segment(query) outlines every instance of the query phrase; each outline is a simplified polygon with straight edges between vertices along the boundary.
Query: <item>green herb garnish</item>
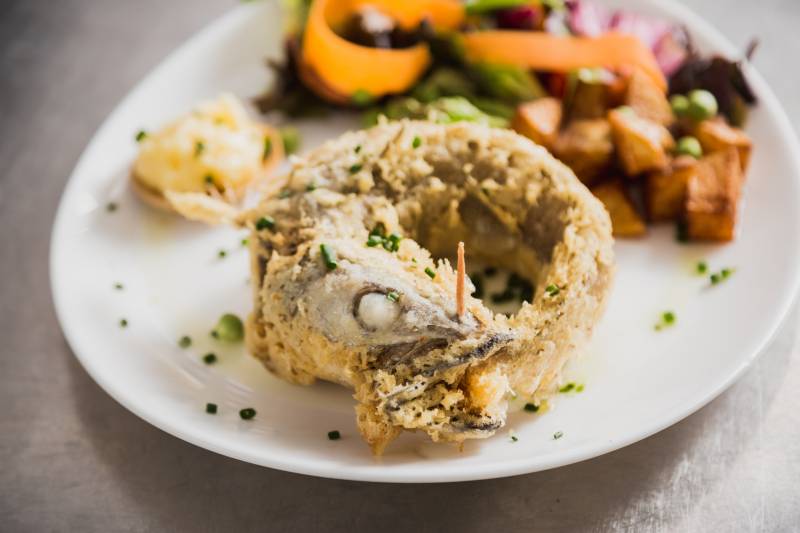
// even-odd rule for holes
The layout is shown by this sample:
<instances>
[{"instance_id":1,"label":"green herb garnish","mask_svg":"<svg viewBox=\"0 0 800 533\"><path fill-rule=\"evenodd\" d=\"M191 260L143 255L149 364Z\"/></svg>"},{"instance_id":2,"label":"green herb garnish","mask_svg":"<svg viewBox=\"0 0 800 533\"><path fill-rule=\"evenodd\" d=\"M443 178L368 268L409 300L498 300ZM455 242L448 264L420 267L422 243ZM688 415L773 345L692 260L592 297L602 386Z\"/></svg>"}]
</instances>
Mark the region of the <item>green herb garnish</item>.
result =
<instances>
[{"instance_id":1,"label":"green herb garnish","mask_svg":"<svg viewBox=\"0 0 800 533\"><path fill-rule=\"evenodd\" d=\"M295 153L298 149L300 144L300 135L297 129L291 126L287 126L280 129L280 133L282 140L285 154L288 155Z\"/></svg>"},{"instance_id":2,"label":"green herb garnish","mask_svg":"<svg viewBox=\"0 0 800 533\"><path fill-rule=\"evenodd\" d=\"M317 188L316 184L312 183L309 183L306 187L306 191L309 192L313 192Z\"/></svg>"},{"instance_id":3,"label":"green herb garnish","mask_svg":"<svg viewBox=\"0 0 800 533\"><path fill-rule=\"evenodd\" d=\"M708 266L706 262L704 261L699 261L696 266L696 272L699 274L704 274L708 271Z\"/></svg>"},{"instance_id":4,"label":"green herb garnish","mask_svg":"<svg viewBox=\"0 0 800 533\"><path fill-rule=\"evenodd\" d=\"M218 410L218 408L217 404L212 403L208 403L207 402L205 411L209 414L217 414Z\"/></svg>"},{"instance_id":5,"label":"green herb garnish","mask_svg":"<svg viewBox=\"0 0 800 533\"><path fill-rule=\"evenodd\" d=\"M517 436L514 434L510 434L510 438L511 442L517 442L519 440Z\"/></svg>"},{"instance_id":6,"label":"green herb garnish","mask_svg":"<svg viewBox=\"0 0 800 533\"><path fill-rule=\"evenodd\" d=\"M436 272L432 269L430 267L426 267L424 270L424 271L431 279L435 279L436 275Z\"/></svg>"},{"instance_id":7,"label":"green herb garnish","mask_svg":"<svg viewBox=\"0 0 800 533\"><path fill-rule=\"evenodd\" d=\"M370 104L373 100L372 95L367 91L362 89L358 89L353 93L351 97L351 101L354 105L359 106L365 106Z\"/></svg>"},{"instance_id":8,"label":"green herb garnish","mask_svg":"<svg viewBox=\"0 0 800 533\"><path fill-rule=\"evenodd\" d=\"M545 292L551 297L553 297L559 294L561 289L557 286L553 284L549 284L545 289Z\"/></svg>"},{"instance_id":9,"label":"green herb garnish","mask_svg":"<svg viewBox=\"0 0 800 533\"><path fill-rule=\"evenodd\" d=\"M395 252L399 250L399 244L402 238L401 236L395 233L393 233L383 240L383 245L384 249L390 252Z\"/></svg>"},{"instance_id":10,"label":"green herb garnish","mask_svg":"<svg viewBox=\"0 0 800 533\"><path fill-rule=\"evenodd\" d=\"M528 412L534 413L539 411L540 407L541 406L531 403L526 403L524 407L524 410Z\"/></svg>"},{"instance_id":11,"label":"green herb garnish","mask_svg":"<svg viewBox=\"0 0 800 533\"><path fill-rule=\"evenodd\" d=\"M250 241L246 238L242 238L240 242L241 246L248 246L249 242Z\"/></svg>"},{"instance_id":12,"label":"green herb garnish","mask_svg":"<svg viewBox=\"0 0 800 533\"><path fill-rule=\"evenodd\" d=\"M204 177L204 182L208 185L213 185L214 183L214 179L212 175L210 174L209 174Z\"/></svg>"},{"instance_id":13,"label":"green herb garnish","mask_svg":"<svg viewBox=\"0 0 800 533\"><path fill-rule=\"evenodd\" d=\"M223 249L220 249L217 254L220 259L225 258L227 255L227 251Z\"/></svg>"},{"instance_id":14,"label":"green herb garnish","mask_svg":"<svg viewBox=\"0 0 800 533\"><path fill-rule=\"evenodd\" d=\"M119 290L123 290L124 288L123 284L118 282L113 285L114 289Z\"/></svg>"},{"instance_id":15,"label":"green herb garnish","mask_svg":"<svg viewBox=\"0 0 800 533\"><path fill-rule=\"evenodd\" d=\"M660 331L666 327L674 325L676 321L676 316L674 312L670 311L666 311L661 314L660 321L654 327L656 331Z\"/></svg>"},{"instance_id":16,"label":"green herb garnish","mask_svg":"<svg viewBox=\"0 0 800 533\"><path fill-rule=\"evenodd\" d=\"M204 363L209 365L213 364L217 362L217 356L213 353L208 353L203 356L203 361Z\"/></svg>"},{"instance_id":17,"label":"green herb garnish","mask_svg":"<svg viewBox=\"0 0 800 533\"><path fill-rule=\"evenodd\" d=\"M354 152L357 154L361 152L362 146L360 144L355 147Z\"/></svg>"},{"instance_id":18,"label":"green herb garnish","mask_svg":"<svg viewBox=\"0 0 800 533\"><path fill-rule=\"evenodd\" d=\"M183 336L179 339L178 343L179 347L183 348L187 348L191 346L192 342L191 338L188 336Z\"/></svg>"},{"instance_id":19,"label":"green herb garnish","mask_svg":"<svg viewBox=\"0 0 800 533\"><path fill-rule=\"evenodd\" d=\"M196 141L195 145L195 149L194 153L195 157L199 157L204 151L205 149L205 145L203 141Z\"/></svg>"},{"instance_id":20,"label":"green herb garnish","mask_svg":"<svg viewBox=\"0 0 800 533\"><path fill-rule=\"evenodd\" d=\"M332 430L334 431L329 431L327 434L328 439L333 441L334 440L338 440L342 437L341 436L340 432L337 430Z\"/></svg>"},{"instance_id":21,"label":"green herb garnish","mask_svg":"<svg viewBox=\"0 0 800 533\"><path fill-rule=\"evenodd\" d=\"M579 393L583 392L585 388L584 384L580 384L576 386L575 391L575 392Z\"/></svg>"},{"instance_id":22,"label":"green herb garnish","mask_svg":"<svg viewBox=\"0 0 800 533\"><path fill-rule=\"evenodd\" d=\"M393 302L397 302L400 298L400 294L395 291L391 291L386 294L387 299Z\"/></svg>"},{"instance_id":23,"label":"green herb garnish","mask_svg":"<svg viewBox=\"0 0 800 533\"><path fill-rule=\"evenodd\" d=\"M562 393L567 393L575 389L576 385L574 382L570 382L559 388L559 392Z\"/></svg>"},{"instance_id":24,"label":"green herb garnish","mask_svg":"<svg viewBox=\"0 0 800 533\"><path fill-rule=\"evenodd\" d=\"M367 241L366 245L369 247L374 247L382 244L384 239L380 235L370 234Z\"/></svg>"},{"instance_id":25,"label":"green herb garnish","mask_svg":"<svg viewBox=\"0 0 800 533\"><path fill-rule=\"evenodd\" d=\"M360 171L363 167L363 165L359 163L349 166L349 170L350 174L354 174Z\"/></svg>"},{"instance_id":26,"label":"green herb garnish","mask_svg":"<svg viewBox=\"0 0 800 533\"><path fill-rule=\"evenodd\" d=\"M212 336L217 339L227 342L238 342L242 340L244 336L244 327L242 321L237 315L231 313L227 313L222 315L212 333Z\"/></svg>"},{"instance_id":27,"label":"green herb garnish","mask_svg":"<svg viewBox=\"0 0 800 533\"><path fill-rule=\"evenodd\" d=\"M421 138L419 136L415 136L413 139L412 143L412 147L415 149L421 146L422 142Z\"/></svg>"},{"instance_id":28,"label":"green herb garnish","mask_svg":"<svg viewBox=\"0 0 800 533\"><path fill-rule=\"evenodd\" d=\"M256 415L256 410L253 408L244 408L239 411L240 418L244 420L249 420L253 419Z\"/></svg>"},{"instance_id":29,"label":"green herb garnish","mask_svg":"<svg viewBox=\"0 0 800 533\"><path fill-rule=\"evenodd\" d=\"M136 142L140 142L146 138L148 133L144 130L140 130L136 133L135 138Z\"/></svg>"},{"instance_id":30,"label":"green herb garnish","mask_svg":"<svg viewBox=\"0 0 800 533\"><path fill-rule=\"evenodd\" d=\"M320 244L320 250L323 262L328 270L333 270L337 268L337 256L335 251L330 245L324 244Z\"/></svg>"},{"instance_id":31,"label":"green herb garnish","mask_svg":"<svg viewBox=\"0 0 800 533\"><path fill-rule=\"evenodd\" d=\"M119 320L119 326L122 328L126 328L128 325L128 320L124 318Z\"/></svg>"},{"instance_id":32,"label":"green herb garnish","mask_svg":"<svg viewBox=\"0 0 800 533\"><path fill-rule=\"evenodd\" d=\"M562 438L564 434L563 435L563 431L558 431L554 433L553 438L555 440Z\"/></svg>"},{"instance_id":33,"label":"green herb garnish","mask_svg":"<svg viewBox=\"0 0 800 533\"><path fill-rule=\"evenodd\" d=\"M262 156L262 163L268 160L272 152L272 138L268 136L264 138L264 142Z\"/></svg>"},{"instance_id":34,"label":"green herb garnish","mask_svg":"<svg viewBox=\"0 0 800 533\"><path fill-rule=\"evenodd\" d=\"M275 226L275 220L270 216L263 216L258 219L255 224L256 230L261 231L265 229L274 230Z\"/></svg>"},{"instance_id":35,"label":"green herb garnish","mask_svg":"<svg viewBox=\"0 0 800 533\"><path fill-rule=\"evenodd\" d=\"M710 281L712 285L716 285L729 278L733 274L734 270L730 268L724 268L717 273L712 273L710 276Z\"/></svg>"}]
</instances>

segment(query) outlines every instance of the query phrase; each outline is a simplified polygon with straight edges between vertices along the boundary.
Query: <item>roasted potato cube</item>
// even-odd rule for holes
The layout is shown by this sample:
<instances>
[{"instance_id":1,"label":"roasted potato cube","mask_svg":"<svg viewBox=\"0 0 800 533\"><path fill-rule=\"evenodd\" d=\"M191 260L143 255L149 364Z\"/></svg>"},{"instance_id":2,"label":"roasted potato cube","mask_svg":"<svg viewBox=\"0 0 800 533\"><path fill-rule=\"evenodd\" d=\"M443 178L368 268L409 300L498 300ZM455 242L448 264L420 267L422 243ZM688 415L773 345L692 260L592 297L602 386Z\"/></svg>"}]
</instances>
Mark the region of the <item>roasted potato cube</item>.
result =
<instances>
[{"instance_id":1,"label":"roasted potato cube","mask_svg":"<svg viewBox=\"0 0 800 533\"><path fill-rule=\"evenodd\" d=\"M511 126L514 130L546 148L551 149L556 141L562 117L562 104L558 98L546 97L519 105L511 122Z\"/></svg>"},{"instance_id":2,"label":"roasted potato cube","mask_svg":"<svg viewBox=\"0 0 800 533\"><path fill-rule=\"evenodd\" d=\"M612 224L613 235L617 237L638 237L643 235L647 232L645 223L627 194L621 180L609 181L596 186L591 189L593 193L604 205L609 213Z\"/></svg>"},{"instance_id":3,"label":"roasted potato cube","mask_svg":"<svg viewBox=\"0 0 800 533\"><path fill-rule=\"evenodd\" d=\"M698 161L690 156L683 156L674 160L668 169L664 171L652 173L647 176L645 186L645 202L649 218L652 222L675 221L680 217L684 208L688 180L697 171Z\"/></svg>"},{"instance_id":4,"label":"roasted potato cube","mask_svg":"<svg viewBox=\"0 0 800 533\"><path fill-rule=\"evenodd\" d=\"M573 121L559 135L553 147L554 154L572 169L580 180L587 184L593 183L603 171L609 167L612 161L614 149L609 122L604 119Z\"/></svg>"},{"instance_id":5,"label":"roasted potato cube","mask_svg":"<svg viewBox=\"0 0 800 533\"><path fill-rule=\"evenodd\" d=\"M742 182L742 174L738 149L729 148L725 150L714 152L701 159L697 166L697 171L688 179L685 209L687 235L690 240L706 240L729 241L733 239Z\"/></svg>"},{"instance_id":6,"label":"roasted potato cube","mask_svg":"<svg viewBox=\"0 0 800 533\"><path fill-rule=\"evenodd\" d=\"M629 108L621 108L609 112L609 120L619 160L627 175L634 176L644 172L664 169L669 161L667 151L674 147L674 140L668 130L660 124L639 116Z\"/></svg>"},{"instance_id":7,"label":"roasted potato cube","mask_svg":"<svg viewBox=\"0 0 800 533\"><path fill-rule=\"evenodd\" d=\"M641 117L663 125L668 126L673 123L675 118L666 95L655 83L651 77L645 74L640 70L636 70L629 79L625 96L625 103L629 106Z\"/></svg>"},{"instance_id":8,"label":"roasted potato cube","mask_svg":"<svg viewBox=\"0 0 800 533\"><path fill-rule=\"evenodd\" d=\"M699 122L694 130L694 134L700 143L705 153L710 153L726 149L732 147L737 149L739 153L739 157L743 176L747 169L752 148L752 142L748 135L740 129L729 125L723 118L707 120Z\"/></svg>"},{"instance_id":9,"label":"roasted potato cube","mask_svg":"<svg viewBox=\"0 0 800 533\"><path fill-rule=\"evenodd\" d=\"M572 88L565 97L564 105L569 121L597 119L605 117L609 104L610 84L614 77L600 69L580 69L570 74L570 84Z\"/></svg>"}]
</instances>

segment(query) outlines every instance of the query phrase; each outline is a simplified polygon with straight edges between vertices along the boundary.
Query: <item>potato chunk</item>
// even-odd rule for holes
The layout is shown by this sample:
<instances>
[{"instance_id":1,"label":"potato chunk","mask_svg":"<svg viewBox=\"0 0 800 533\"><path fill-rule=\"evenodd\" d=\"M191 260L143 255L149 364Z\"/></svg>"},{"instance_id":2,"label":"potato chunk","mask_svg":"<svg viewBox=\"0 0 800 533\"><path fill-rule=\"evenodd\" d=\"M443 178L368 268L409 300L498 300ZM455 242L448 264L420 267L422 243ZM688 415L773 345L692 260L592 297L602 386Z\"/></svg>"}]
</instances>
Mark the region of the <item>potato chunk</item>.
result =
<instances>
[{"instance_id":1,"label":"potato chunk","mask_svg":"<svg viewBox=\"0 0 800 533\"><path fill-rule=\"evenodd\" d=\"M592 184L610 165L613 158L614 146L612 140L610 123L605 119L597 119L595 120L580 120L571 122L566 129L561 132L553 147L554 154L572 169L580 180L586 184Z\"/></svg>"},{"instance_id":2,"label":"potato chunk","mask_svg":"<svg viewBox=\"0 0 800 533\"><path fill-rule=\"evenodd\" d=\"M619 161L627 175L634 176L644 172L664 169L669 161L667 151L674 147L674 140L669 132L665 127L658 123L641 117L631 110L622 108L611 111L608 115L611 126L614 143L616 147Z\"/></svg>"},{"instance_id":3,"label":"potato chunk","mask_svg":"<svg viewBox=\"0 0 800 533\"><path fill-rule=\"evenodd\" d=\"M739 153L739 158L741 166L742 172L746 172L749 162L752 149L752 142L748 135L740 129L729 125L723 118L701 121L695 129L694 133L701 145L705 153L710 153L731 148L736 148Z\"/></svg>"},{"instance_id":4,"label":"potato chunk","mask_svg":"<svg viewBox=\"0 0 800 533\"><path fill-rule=\"evenodd\" d=\"M685 207L687 235L692 240L704 240L727 241L733 240L742 181L742 174L738 149L729 148L725 150L714 152L706 156L699 162L696 173L690 177L687 186L687 194Z\"/></svg>"},{"instance_id":5,"label":"potato chunk","mask_svg":"<svg viewBox=\"0 0 800 533\"><path fill-rule=\"evenodd\" d=\"M667 170L649 174L646 179L645 190L645 202L649 219L654 222L673 221L677 220L683 212L685 202L687 185L690 177L697 172L698 161L690 156L683 156L674 160Z\"/></svg>"},{"instance_id":6,"label":"potato chunk","mask_svg":"<svg viewBox=\"0 0 800 533\"><path fill-rule=\"evenodd\" d=\"M551 149L556 141L562 117L562 105L560 100L556 98L546 97L519 105L511 122L511 126L514 130L546 148Z\"/></svg>"},{"instance_id":7,"label":"potato chunk","mask_svg":"<svg viewBox=\"0 0 800 533\"><path fill-rule=\"evenodd\" d=\"M675 119L669 102L665 94L655 83L651 77L645 74L640 70L636 70L629 79L625 96L625 103L629 106L641 117L666 126L670 125Z\"/></svg>"},{"instance_id":8,"label":"potato chunk","mask_svg":"<svg viewBox=\"0 0 800 533\"><path fill-rule=\"evenodd\" d=\"M603 203L610 215L614 237L637 237L642 236L647 232L644 220L637 211L633 203L626 193L624 186L619 180L603 183L591 189L592 193Z\"/></svg>"}]
</instances>

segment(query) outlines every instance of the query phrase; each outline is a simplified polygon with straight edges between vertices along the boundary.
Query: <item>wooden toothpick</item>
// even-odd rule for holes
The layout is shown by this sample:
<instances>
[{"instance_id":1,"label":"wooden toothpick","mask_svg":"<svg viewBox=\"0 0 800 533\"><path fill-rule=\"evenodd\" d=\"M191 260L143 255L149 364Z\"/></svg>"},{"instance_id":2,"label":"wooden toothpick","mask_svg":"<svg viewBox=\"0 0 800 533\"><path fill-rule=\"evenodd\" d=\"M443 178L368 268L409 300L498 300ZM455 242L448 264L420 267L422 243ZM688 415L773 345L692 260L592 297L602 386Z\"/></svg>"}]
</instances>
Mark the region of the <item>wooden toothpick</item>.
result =
<instances>
[{"instance_id":1,"label":"wooden toothpick","mask_svg":"<svg viewBox=\"0 0 800 533\"><path fill-rule=\"evenodd\" d=\"M460 317L464 315L465 309L464 293L465 277L465 269L464 246L464 242L459 242L457 252L457 273L456 292L457 314Z\"/></svg>"}]
</instances>

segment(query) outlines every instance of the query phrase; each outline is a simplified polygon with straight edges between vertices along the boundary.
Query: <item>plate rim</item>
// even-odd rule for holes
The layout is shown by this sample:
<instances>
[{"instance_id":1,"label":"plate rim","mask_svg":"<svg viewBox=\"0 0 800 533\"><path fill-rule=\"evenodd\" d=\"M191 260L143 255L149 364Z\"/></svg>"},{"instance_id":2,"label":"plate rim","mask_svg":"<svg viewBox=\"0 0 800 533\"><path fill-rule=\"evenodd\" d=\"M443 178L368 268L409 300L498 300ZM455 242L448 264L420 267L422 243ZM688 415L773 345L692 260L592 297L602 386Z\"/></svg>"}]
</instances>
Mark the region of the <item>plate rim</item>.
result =
<instances>
[{"instance_id":1,"label":"plate rim","mask_svg":"<svg viewBox=\"0 0 800 533\"><path fill-rule=\"evenodd\" d=\"M204 40L211 38L250 14L258 6L238 5L212 20L171 51L129 90L102 122L82 152L63 189L50 235L49 254L49 280L56 316L71 351L94 381L114 400L140 418L167 433L187 442L222 455L262 466L299 474L345 480L374 482L425 483L452 482L501 478L547 470L596 458L649 437L671 426L698 411L736 382L772 342L795 302L800 288L800 269L796 269L780 301L776 303L775 319L756 345L737 367L715 386L686 406L680 405L654 423L600 445L588 443L557 454L557 458L542 465L540 456L510 461L489 461L466 470L457 468L437 468L433 474L408 473L401 467L350 468L304 460L287 460L266 457L224 446L203 436L184 430L166 417L162 418L148 412L114 388L85 354L89 351L79 340L73 323L70 318L58 263L61 253L59 236L66 213L66 200L77 186L77 180L95 147L122 109L141 92L151 79L157 77L178 57ZM787 156L795 171L794 182L800 182L800 143L789 118L776 95L755 67L748 63L745 67L747 77L760 100L759 106L763 107L775 122L780 134L791 149ZM728 38L687 5L666 0L645 0L643 6L653 8L685 23L717 49L731 58L739 52ZM791 264L800 265L800 245L795 249Z\"/></svg>"}]
</instances>

